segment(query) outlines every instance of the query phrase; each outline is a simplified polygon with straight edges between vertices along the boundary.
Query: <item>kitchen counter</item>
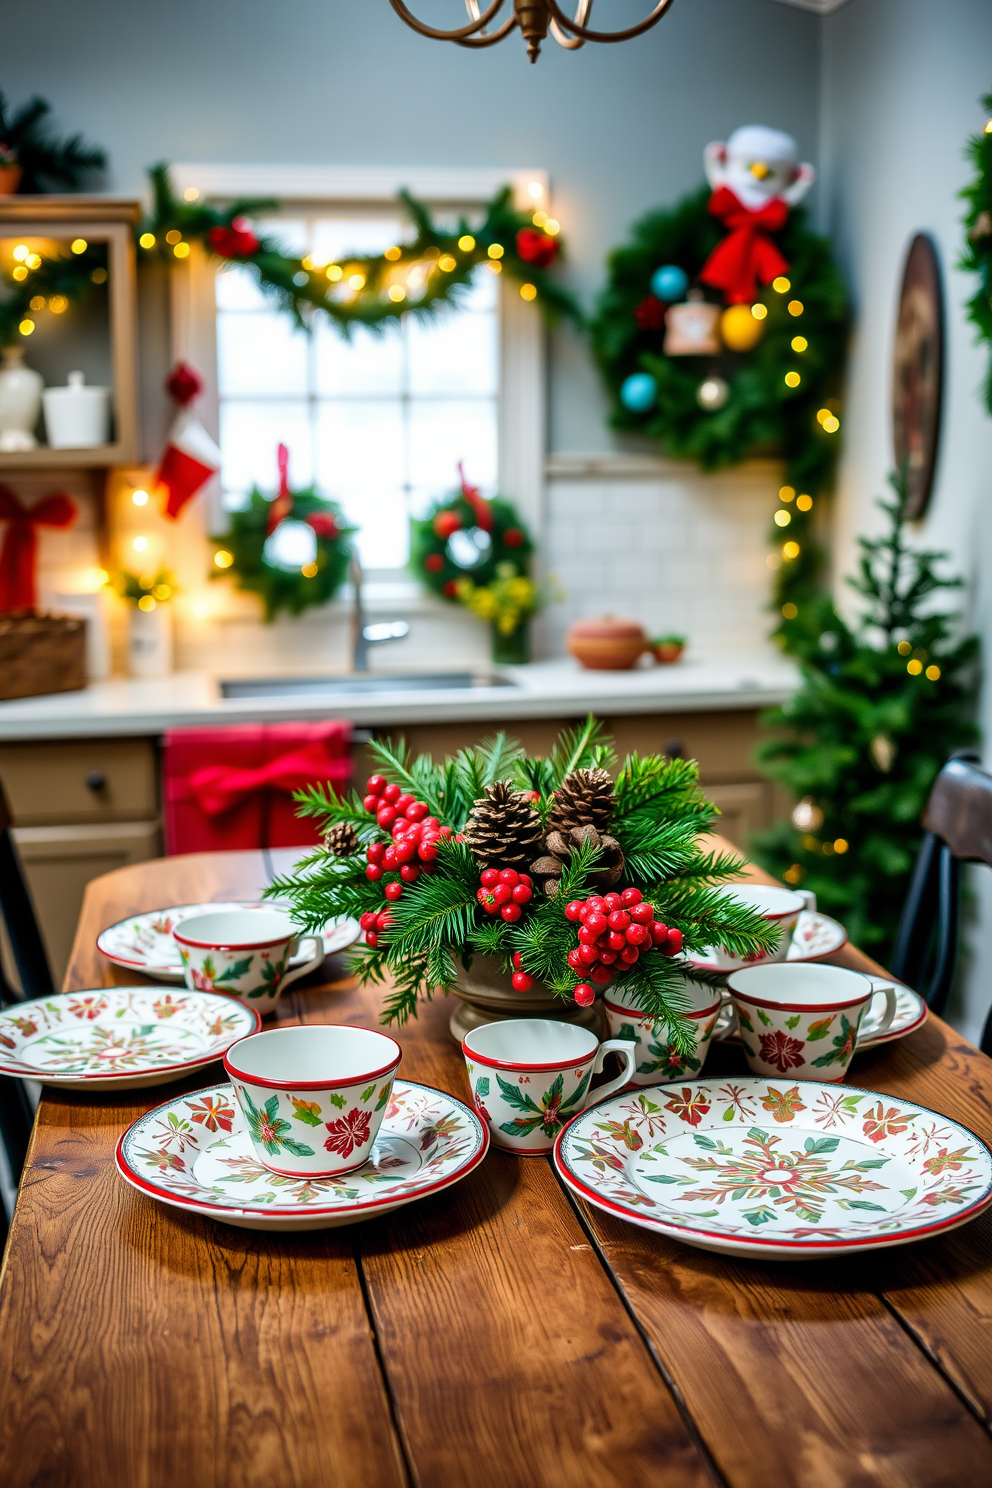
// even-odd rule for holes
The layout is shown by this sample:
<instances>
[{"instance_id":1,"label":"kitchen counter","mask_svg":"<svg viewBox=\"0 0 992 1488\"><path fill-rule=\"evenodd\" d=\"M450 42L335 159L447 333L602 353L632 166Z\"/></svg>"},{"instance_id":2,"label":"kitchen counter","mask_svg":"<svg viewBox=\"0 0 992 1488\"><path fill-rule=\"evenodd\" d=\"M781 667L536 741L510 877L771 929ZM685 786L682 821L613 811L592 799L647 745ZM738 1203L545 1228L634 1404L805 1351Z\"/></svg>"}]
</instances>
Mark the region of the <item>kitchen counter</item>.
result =
<instances>
[{"instance_id":1,"label":"kitchen counter","mask_svg":"<svg viewBox=\"0 0 992 1488\"><path fill-rule=\"evenodd\" d=\"M624 672L583 671L570 658L496 670L511 685L375 694L342 691L332 696L224 699L215 678L202 673L182 672L157 680L122 679L93 684L85 690L0 702L0 742L155 735L177 726L339 717L360 725L393 725L545 718L601 713L609 716L755 709L779 703L794 689L798 678L794 666L774 654L725 653L721 655L690 655L675 665L646 667Z\"/></svg>"}]
</instances>

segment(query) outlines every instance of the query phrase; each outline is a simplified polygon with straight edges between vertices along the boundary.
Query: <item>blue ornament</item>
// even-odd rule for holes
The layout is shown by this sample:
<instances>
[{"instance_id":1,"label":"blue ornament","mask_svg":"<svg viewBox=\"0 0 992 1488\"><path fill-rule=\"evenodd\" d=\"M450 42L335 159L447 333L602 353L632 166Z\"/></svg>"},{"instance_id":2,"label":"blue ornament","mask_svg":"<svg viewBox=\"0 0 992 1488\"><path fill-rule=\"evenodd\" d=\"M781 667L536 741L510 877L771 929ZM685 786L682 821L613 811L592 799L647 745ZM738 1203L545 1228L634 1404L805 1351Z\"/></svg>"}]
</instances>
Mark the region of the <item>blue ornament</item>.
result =
<instances>
[{"instance_id":1,"label":"blue ornament","mask_svg":"<svg viewBox=\"0 0 992 1488\"><path fill-rule=\"evenodd\" d=\"M626 378L620 389L620 400L624 407L633 412L641 413L649 411L656 404L657 386L654 378L648 373L635 373Z\"/></svg>"},{"instance_id":2,"label":"blue ornament","mask_svg":"<svg viewBox=\"0 0 992 1488\"><path fill-rule=\"evenodd\" d=\"M651 290L657 298L669 303L674 303L683 300L688 288L688 276L678 265L666 264L657 269L652 276L650 283Z\"/></svg>"}]
</instances>

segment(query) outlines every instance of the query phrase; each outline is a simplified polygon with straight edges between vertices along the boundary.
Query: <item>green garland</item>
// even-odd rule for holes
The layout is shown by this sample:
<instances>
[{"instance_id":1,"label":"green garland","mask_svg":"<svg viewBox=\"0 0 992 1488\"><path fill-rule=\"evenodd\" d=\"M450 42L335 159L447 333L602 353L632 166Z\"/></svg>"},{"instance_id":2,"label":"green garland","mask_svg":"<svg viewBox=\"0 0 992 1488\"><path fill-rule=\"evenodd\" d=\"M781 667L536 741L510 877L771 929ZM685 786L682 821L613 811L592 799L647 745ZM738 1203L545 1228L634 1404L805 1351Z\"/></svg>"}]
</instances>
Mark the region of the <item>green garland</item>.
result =
<instances>
[{"instance_id":1,"label":"green garland","mask_svg":"<svg viewBox=\"0 0 992 1488\"><path fill-rule=\"evenodd\" d=\"M16 345L20 338L30 336L35 329L39 315L46 311L60 316L71 306L82 304L89 298L94 286L106 285L108 277L107 244L88 244L79 252L60 253L50 257L34 255L4 271L0 277L0 346Z\"/></svg>"},{"instance_id":2,"label":"green garland","mask_svg":"<svg viewBox=\"0 0 992 1488\"><path fill-rule=\"evenodd\" d=\"M232 512L229 531L211 538L218 546L211 575L213 579L232 577L238 590L257 594L263 602L266 622L271 622L281 610L296 616L309 607L324 604L332 598L346 578L351 554L350 539L357 529L346 523L337 504L320 497L312 487L291 494L291 506L284 515L313 526L316 543L316 559L302 569L288 571L270 564L263 556L274 499L253 488L244 508Z\"/></svg>"},{"instance_id":3,"label":"green garland","mask_svg":"<svg viewBox=\"0 0 992 1488\"><path fill-rule=\"evenodd\" d=\"M297 922L313 930L337 916L365 917L366 943L351 953L362 982L391 980L383 1020L402 1022L416 1013L419 1000L455 987L459 963L467 967L475 954L498 957L508 977L515 965L568 1002L583 977L567 960L577 944L576 925L565 913L568 902L583 895L599 854L586 844L571 857L554 898L535 892L514 923L485 913L480 902L480 864L459 838L475 803L493 782L505 780L530 796L545 825L557 790L574 770L612 768L619 762L592 718L563 736L546 757L528 757L520 745L501 735L439 763L374 740L370 747L383 776L368 781L370 793L385 780L430 813L432 860L409 881L396 871L373 867L395 835L368 812L382 802L375 796L336 796L331 788L312 787L297 796L301 815L316 818L324 834L336 826L347 844L337 852L319 849L270 886L266 893L291 902ZM699 836L712 828L718 814L699 789L696 762L633 754L625 760L616 778L616 802L610 830L624 851L625 867L619 885L638 888L688 952L720 942L744 957L768 946L774 934L759 914L717 891L744 866L742 859L701 849ZM689 965L682 955L652 949L616 977L613 987L631 992L648 1012L668 1023L672 1042L686 1048L683 988Z\"/></svg>"},{"instance_id":4,"label":"green garland","mask_svg":"<svg viewBox=\"0 0 992 1488\"><path fill-rule=\"evenodd\" d=\"M555 281L549 267L562 253L561 239L534 225L547 215L515 210L507 186L488 204L482 225L471 227L464 217L453 230L436 226L426 206L406 192L399 193L415 228L413 240L372 256L350 255L325 266L283 252L276 237L256 234L248 219L279 205L271 200L243 199L220 211L203 202L189 203L174 196L164 163L150 170L154 196L153 215L139 232L139 246L172 262L186 257L193 242L213 256L250 266L263 290L305 328L316 313L325 315L345 332L357 324L376 330L409 315L428 320L445 304L457 304L470 285L475 270L482 264L517 281L523 298L535 301L551 321L563 316L582 320L574 298Z\"/></svg>"},{"instance_id":5,"label":"green garland","mask_svg":"<svg viewBox=\"0 0 992 1488\"><path fill-rule=\"evenodd\" d=\"M641 328L635 315L651 294L651 277L661 265L677 265L694 284L708 255L723 237L723 227L708 213L709 187L683 198L674 208L651 212L635 225L630 243L612 252L608 262L609 277L590 327L593 353L613 400L610 423L619 430L640 433L657 440L670 457L696 460L706 471L728 466L756 454L778 453L785 461L782 513L789 521L774 524L771 535L781 558L775 577L774 602L779 614L779 632L786 649L793 649L796 615L814 588L820 559L813 533L813 499L830 488L837 454L837 422L825 429L822 410L839 415L848 321L845 290L826 241L806 229L803 211L794 208L777 242L789 264L789 292L762 289L757 301L766 307L763 337L751 351L705 357L664 355L662 327ZM625 379L637 372L650 373L657 385L657 403L645 412L631 412L619 399ZM730 389L724 406L710 412L696 400L702 380L716 373ZM788 303L797 299L803 307L800 317L789 314ZM799 334L808 342L799 353L791 343ZM798 372L799 386L789 387L785 375Z\"/></svg>"},{"instance_id":6,"label":"green garland","mask_svg":"<svg viewBox=\"0 0 992 1488\"><path fill-rule=\"evenodd\" d=\"M970 204L964 218L965 244L958 268L977 274L980 284L966 306L967 316L978 332L977 338L992 350L992 132L986 124L986 130L970 138L965 152L976 170L975 180L959 194ZM986 409L992 414L992 353L983 389ZM981 102L987 113L992 114L992 92L983 96Z\"/></svg>"}]
</instances>

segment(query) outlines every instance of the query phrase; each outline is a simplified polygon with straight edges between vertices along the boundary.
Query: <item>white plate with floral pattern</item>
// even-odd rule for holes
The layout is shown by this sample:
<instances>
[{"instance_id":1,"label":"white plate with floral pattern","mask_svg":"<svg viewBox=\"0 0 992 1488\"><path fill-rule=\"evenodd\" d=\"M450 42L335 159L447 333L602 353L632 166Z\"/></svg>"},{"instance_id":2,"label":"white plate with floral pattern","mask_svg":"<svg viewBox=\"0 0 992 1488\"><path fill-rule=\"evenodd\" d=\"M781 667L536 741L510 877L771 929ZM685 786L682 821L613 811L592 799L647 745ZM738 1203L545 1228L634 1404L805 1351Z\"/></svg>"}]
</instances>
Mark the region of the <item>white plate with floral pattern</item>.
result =
<instances>
[{"instance_id":1,"label":"white plate with floral pattern","mask_svg":"<svg viewBox=\"0 0 992 1488\"><path fill-rule=\"evenodd\" d=\"M702 1079L616 1096L576 1117L560 1134L553 1149L556 1168L567 1186L597 1207L643 1227L703 1249L765 1260L795 1260L899 1245L947 1231L969 1221L992 1204L992 1153L978 1137L959 1124L910 1101L844 1085L747 1077L735 1082Z\"/></svg>"},{"instance_id":2,"label":"white plate with floral pattern","mask_svg":"<svg viewBox=\"0 0 992 1488\"><path fill-rule=\"evenodd\" d=\"M872 1031L882 1023L886 1010L884 993L876 993L865 1014L859 1032L856 1053L902 1038L923 1025L928 1015L928 1009L922 998L910 988L896 983L896 1012L891 1025L882 1033L876 1034ZM740 1042L735 1011L732 1002L728 999L723 1003L717 1017L712 1037L716 1041Z\"/></svg>"},{"instance_id":3,"label":"white plate with floral pattern","mask_svg":"<svg viewBox=\"0 0 992 1488\"><path fill-rule=\"evenodd\" d=\"M137 971L155 979L179 984L183 983L183 971L178 948L172 936L172 929L183 919L199 913L248 909L271 912L274 907L289 908L274 901L232 901L226 902L178 905L129 917L103 930L97 939L97 947L109 961L127 970ZM358 922L350 918L328 923L323 932L325 957L340 951L355 943L360 933ZM308 959L302 951L288 963L290 968Z\"/></svg>"},{"instance_id":4,"label":"white plate with floral pattern","mask_svg":"<svg viewBox=\"0 0 992 1488\"><path fill-rule=\"evenodd\" d=\"M233 1042L259 1030L261 1014L237 1000L219 993L163 990L145 985L86 990L27 1001L0 1011L0 1073L67 1088L118 1090L151 1086L175 1080L221 1058Z\"/></svg>"},{"instance_id":5,"label":"white plate with floral pattern","mask_svg":"<svg viewBox=\"0 0 992 1488\"><path fill-rule=\"evenodd\" d=\"M348 1225L386 1213L460 1181L483 1160L490 1142L488 1126L459 1099L431 1087L396 1079L370 1159L362 1168L333 1179L287 1178L271 1172L258 1162L231 1085L225 1082L172 1100L140 1116L121 1137L116 1153L119 1172L133 1186L166 1204L203 1214L233 1226L262 1230L314 1230ZM310 1125L321 1124L317 1114L307 1113L303 1130L314 1140Z\"/></svg>"},{"instance_id":6,"label":"white plate with floral pattern","mask_svg":"<svg viewBox=\"0 0 992 1488\"><path fill-rule=\"evenodd\" d=\"M790 945L785 959L790 962L814 961L832 954L843 947L847 941L847 932L839 922L819 912L802 911L799 915ZM701 952L690 957L692 964L701 969L716 971L721 969L712 953Z\"/></svg>"}]
</instances>

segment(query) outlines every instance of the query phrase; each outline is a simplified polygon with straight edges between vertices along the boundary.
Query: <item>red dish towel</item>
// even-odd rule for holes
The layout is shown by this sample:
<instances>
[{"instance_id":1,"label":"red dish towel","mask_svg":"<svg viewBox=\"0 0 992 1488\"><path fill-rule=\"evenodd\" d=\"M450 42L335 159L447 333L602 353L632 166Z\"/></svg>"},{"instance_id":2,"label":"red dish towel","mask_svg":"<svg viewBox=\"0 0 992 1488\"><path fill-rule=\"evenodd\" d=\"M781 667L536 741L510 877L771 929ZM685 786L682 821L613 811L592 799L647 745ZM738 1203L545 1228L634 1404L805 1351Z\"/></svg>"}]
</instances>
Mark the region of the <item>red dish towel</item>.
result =
<instances>
[{"instance_id":1,"label":"red dish towel","mask_svg":"<svg viewBox=\"0 0 992 1488\"><path fill-rule=\"evenodd\" d=\"M166 853L172 855L201 851L307 846L319 842L316 824L309 818L297 818L292 793L311 783L328 782L339 792L349 786L352 778L351 728L347 722L253 724L169 730L164 737L163 782Z\"/></svg>"}]
</instances>

